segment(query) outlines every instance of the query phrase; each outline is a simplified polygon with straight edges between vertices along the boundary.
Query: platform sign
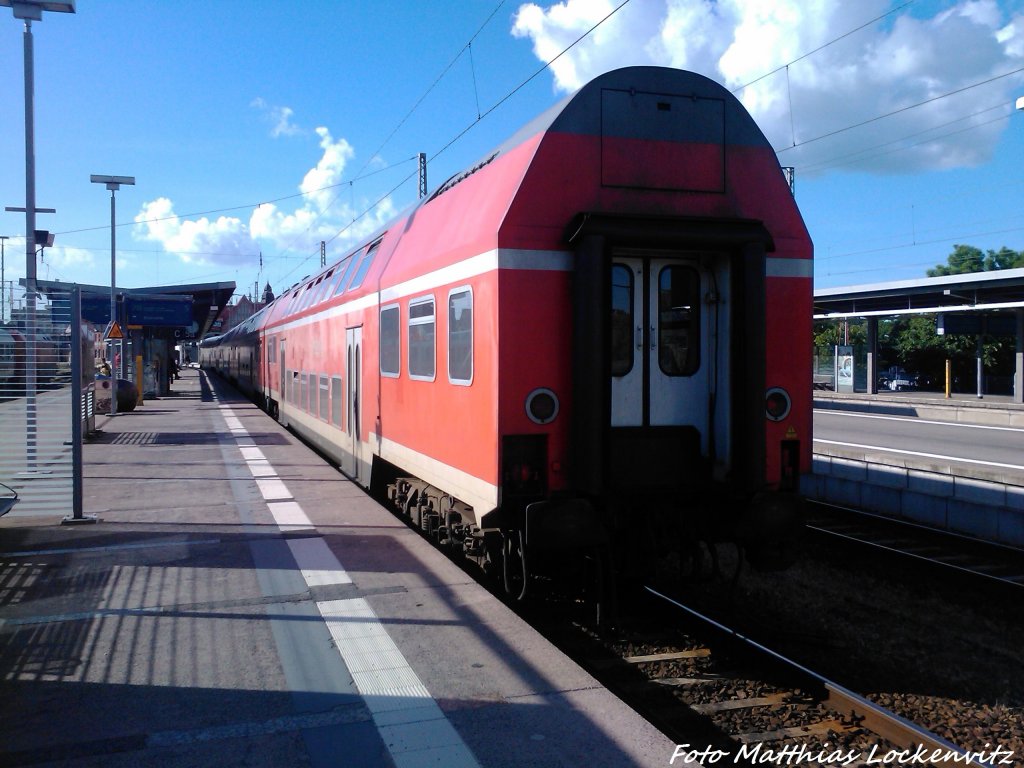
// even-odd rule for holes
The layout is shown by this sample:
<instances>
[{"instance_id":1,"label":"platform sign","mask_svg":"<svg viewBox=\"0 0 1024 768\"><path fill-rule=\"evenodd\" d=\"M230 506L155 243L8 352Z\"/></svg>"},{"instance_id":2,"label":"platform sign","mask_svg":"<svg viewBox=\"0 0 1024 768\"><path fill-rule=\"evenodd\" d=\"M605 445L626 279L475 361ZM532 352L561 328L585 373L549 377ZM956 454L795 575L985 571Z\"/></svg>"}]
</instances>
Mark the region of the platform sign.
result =
<instances>
[{"instance_id":1,"label":"platform sign","mask_svg":"<svg viewBox=\"0 0 1024 768\"><path fill-rule=\"evenodd\" d=\"M101 326L110 322L110 301L109 296L105 297L90 295L83 295L81 300L82 304L82 315L83 319L97 326Z\"/></svg>"},{"instance_id":2,"label":"platform sign","mask_svg":"<svg viewBox=\"0 0 1024 768\"><path fill-rule=\"evenodd\" d=\"M836 392L854 393L854 371L853 346L836 346L835 361L836 370L835 371Z\"/></svg>"},{"instance_id":3,"label":"platform sign","mask_svg":"<svg viewBox=\"0 0 1024 768\"><path fill-rule=\"evenodd\" d=\"M1014 314L1003 313L960 312L956 313L943 313L938 315L936 331L937 335L958 334L975 335L983 333L994 336L1014 336L1016 332L1016 318Z\"/></svg>"},{"instance_id":4,"label":"platform sign","mask_svg":"<svg viewBox=\"0 0 1024 768\"><path fill-rule=\"evenodd\" d=\"M189 327L192 322L192 299L162 298L131 296L125 299L126 308L125 315L128 323L134 325L172 327Z\"/></svg>"}]
</instances>

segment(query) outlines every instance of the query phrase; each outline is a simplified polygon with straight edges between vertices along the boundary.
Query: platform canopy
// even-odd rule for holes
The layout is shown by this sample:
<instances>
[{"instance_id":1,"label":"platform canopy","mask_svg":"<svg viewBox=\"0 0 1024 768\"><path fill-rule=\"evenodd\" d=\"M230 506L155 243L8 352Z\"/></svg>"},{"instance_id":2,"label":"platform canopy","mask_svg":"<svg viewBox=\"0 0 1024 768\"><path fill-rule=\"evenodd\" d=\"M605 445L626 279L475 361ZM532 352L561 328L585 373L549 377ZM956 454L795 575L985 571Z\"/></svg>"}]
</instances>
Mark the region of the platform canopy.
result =
<instances>
[{"instance_id":1,"label":"platform canopy","mask_svg":"<svg viewBox=\"0 0 1024 768\"><path fill-rule=\"evenodd\" d=\"M814 290L814 319L884 316L908 314L963 312L984 312L1000 310L1011 310L1024 307L1024 268L1018 268L889 282Z\"/></svg>"},{"instance_id":2,"label":"platform canopy","mask_svg":"<svg viewBox=\"0 0 1024 768\"><path fill-rule=\"evenodd\" d=\"M237 285L233 282L228 282L117 289L120 319L130 327L142 327L156 329L179 330L177 337L201 339L207 334L228 303ZM82 293L84 318L96 324L103 325L110 321L110 286L77 284ZM37 288L44 296L66 294L75 284L59 281L37 281Z\"/></svg>"},{"instance_id":3,"label":"platform canopy","mask_svg":"<svg viewBox=\"0 0 1024 768\"><path fill-rule=\"evenodd\" d=\"M868 393L877 392L876 369L878 318L899 315L938 314L937 333L965 333L977 336L977 395L983 397L983 376L982 341L986 334L1013 336L1016 342L1013 394L1015 402L1024 403L1024 268L1017 268L814 290L814 320L865 318L867 322L868 346L867 359Z\"/></svg>"}]
</instances>

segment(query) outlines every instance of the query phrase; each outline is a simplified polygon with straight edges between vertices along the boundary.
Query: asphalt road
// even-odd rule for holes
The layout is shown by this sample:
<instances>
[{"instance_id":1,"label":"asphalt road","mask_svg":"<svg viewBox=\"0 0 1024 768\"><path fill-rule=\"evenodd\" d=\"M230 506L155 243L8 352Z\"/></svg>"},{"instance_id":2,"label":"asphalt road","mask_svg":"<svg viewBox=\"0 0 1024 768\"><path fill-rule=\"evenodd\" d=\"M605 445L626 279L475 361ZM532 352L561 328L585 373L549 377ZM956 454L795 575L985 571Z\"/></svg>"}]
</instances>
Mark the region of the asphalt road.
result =
<instances>
[{"instance_id":1,"label":"asphalt road","mask_svg":"<svg viewBox=\"0 0 1024 768\"><path fill-rule=\"evenodd\" d=\"M998 471L1009 479L1024 484L1024 429L941 422L911 417L834 411L815 409L814 414L815 451L827 446L884 452L896 457L939 460L961 465Z\"/></svg>"}]
</instances>

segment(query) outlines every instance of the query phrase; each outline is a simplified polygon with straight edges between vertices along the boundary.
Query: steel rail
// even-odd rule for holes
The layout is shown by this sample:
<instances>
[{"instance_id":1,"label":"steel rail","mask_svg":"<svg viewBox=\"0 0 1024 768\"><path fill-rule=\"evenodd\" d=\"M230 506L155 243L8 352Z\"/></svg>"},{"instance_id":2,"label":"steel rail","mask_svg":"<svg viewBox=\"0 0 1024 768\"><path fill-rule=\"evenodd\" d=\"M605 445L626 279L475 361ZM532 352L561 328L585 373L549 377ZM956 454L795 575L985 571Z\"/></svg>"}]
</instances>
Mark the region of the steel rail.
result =
<instances>
[{"instance_id":1,"label":"steel rail","mask_svg":"<svg viewBox=\"0 0 1024 768\"><path fill-rule=\"evenodd\" d=\"M725 625L645 585L647 592L683 611L699 621L708 625L779 663L809 680L825 692L823 699L829 706L841 714L849 714L864 727L911 755L920 753L922 747L925 756L937 756L926 761L930 765L948 765L989 767L989 763L979 761L965 750L834 682Z\"/></svg>"},{"instance_id":2,"label":"steel rail","mask_svg":"<svg viewBox=\"0 0 1024 768\"><path fill-rule=\"evenodd\" d=\"M895 544L873 541L869 538L831 529L806 522L805 529L838 539L872 547L879 550L976 577L981 577L998 584L1024 588L1024 582L987 572L980 567L964 563L958 563L913 551ZM814 502L820 508L826 510L838 510L843 513L864 518L867 525L876 520L879 525L919 532L923 535L963 542L969 546L1004 553L1008 556L1024 556L1024 552L1014 547L994 542L985 542L955 533L936 529L906 521L893 519L836 505ZM979 556L979 565L1002 567L999 563L987 562ZM922 542L927 548L928 542Z\"/></svg>"}]
</instances>

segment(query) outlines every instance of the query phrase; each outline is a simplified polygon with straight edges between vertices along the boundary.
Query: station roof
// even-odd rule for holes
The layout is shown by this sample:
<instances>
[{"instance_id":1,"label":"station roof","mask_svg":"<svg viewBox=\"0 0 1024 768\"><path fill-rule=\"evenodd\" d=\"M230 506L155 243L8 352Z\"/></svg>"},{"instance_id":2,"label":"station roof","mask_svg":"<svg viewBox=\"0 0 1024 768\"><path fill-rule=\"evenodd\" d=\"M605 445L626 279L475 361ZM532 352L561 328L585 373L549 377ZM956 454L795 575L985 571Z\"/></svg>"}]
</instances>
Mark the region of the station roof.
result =
<instances>
[{"instance_id":1,"label":"station roof","mask_svg":"<svg viewBox=\"0 0 1024 768\"><path fill-rule=\"evenodd\" d=\"M236 288L236 282L227 282L132 288L116 288L117 293L122 296L143 297L192 298L192 320L197 325L196 339L200 339L210 332L211 327L228 303ZM37 281L38 290L45 295L53 293L64 293L76 285L81 289L83 296L110 296L110 286L78 284L58 281Z\"/></svg>"},{"instance_id":2,"label":"station roof","mask_svg":"<svg viewBox=\"0 0 1024 768\"><path fill-rule=\"evenodd\" d=\"M1018 268L898 281L814 290L814 319L933 313L994 311L1024 307L1024 268Z\"/></svg>"}]
</instances>

